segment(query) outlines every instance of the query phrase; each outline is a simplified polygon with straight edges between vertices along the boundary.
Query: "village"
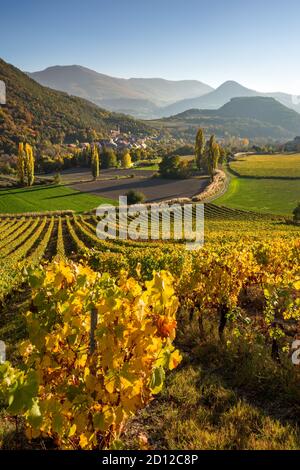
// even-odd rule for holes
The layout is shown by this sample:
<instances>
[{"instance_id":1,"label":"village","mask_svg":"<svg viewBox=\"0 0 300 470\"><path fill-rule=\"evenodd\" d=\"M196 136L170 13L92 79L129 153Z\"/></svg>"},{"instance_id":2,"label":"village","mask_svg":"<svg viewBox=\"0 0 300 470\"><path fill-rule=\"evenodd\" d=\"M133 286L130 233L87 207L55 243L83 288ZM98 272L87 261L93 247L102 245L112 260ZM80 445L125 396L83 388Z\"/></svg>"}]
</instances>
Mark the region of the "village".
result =
<instances>
[{"instance_id":1,"label":"village","mask_svg":"<svg viewBox=\"0 0 300 470\"><path fill-rule=\"evenodd\" d=\"M138 136L131 133L125 133L120 130L120 126L116 129L112 129L110 132L110 136L106 138L100 139L94 142L99 148L99 150L108 149L112 149L118 152L125 150L146 150L152 143L162 141L164 136L160 134L158 135L153 135L145 137ZM90 145L89 141L76 144L68 144L68 148L85 148Z\"/></svg>"}]
</instances>

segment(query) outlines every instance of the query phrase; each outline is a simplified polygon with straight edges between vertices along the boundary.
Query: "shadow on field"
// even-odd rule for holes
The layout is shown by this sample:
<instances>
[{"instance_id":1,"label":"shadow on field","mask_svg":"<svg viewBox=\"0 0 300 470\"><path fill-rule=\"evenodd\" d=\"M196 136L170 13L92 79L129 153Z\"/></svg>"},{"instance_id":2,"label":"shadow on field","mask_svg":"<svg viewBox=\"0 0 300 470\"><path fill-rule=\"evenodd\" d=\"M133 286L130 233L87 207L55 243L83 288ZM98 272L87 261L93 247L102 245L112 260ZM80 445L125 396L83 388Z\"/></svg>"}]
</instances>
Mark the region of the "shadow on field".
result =
<instances>
[{"instance_id":1,"label":"shadow on field","mask_svg":"<svg viewBox=\"0 0 300 470\"><path fill-rule=\"evenodd\" d=\"M124 195L130 190L142 191L145 195L147 202L151 202L184 197L192 197L195 195L200 193L208 184L208 179L204 179L192 178L179 180L159 178L132 178L125 181L127 182L117 180L107 181L97 181L89 183L83 182L79 184L73 184L69 186L82 192L89 193L113 199L118 199L118 197Z\"/></svg>"},{"instance_id":2,"label":"shadow on field","mask_svg":"<svg viewBox=\"0 0 300 470\"><path fill-rule=\"evenodd\" d=\"M53 189L61 187L67 187L67 185L62 184L58 185L54 185L48 184L50 185L42 185L35 187L36 186L24 188L16 188L12 190L8 188L1 188L0 190L0 196L7 196L8 194L1 194L1 193L5 192L10 194L9 195L27 193L45 190L49 189Z\"/></svg>"},{"instance_id":3,"label":"shadow on field","mask_svg":"<svg viewBox=\"0 0 300 470\"><path fill-rule=\"evenodd\" d=\"M227 168L228 172L237 177L241 179L245 179L262 180L288 180L295 181L299 180L300 182L300 177L286 176L275 176L269 175L263 176L247 175L243 175L238 172L230 167L230 165L227 165Z\"/></svg>"}]
</instances>

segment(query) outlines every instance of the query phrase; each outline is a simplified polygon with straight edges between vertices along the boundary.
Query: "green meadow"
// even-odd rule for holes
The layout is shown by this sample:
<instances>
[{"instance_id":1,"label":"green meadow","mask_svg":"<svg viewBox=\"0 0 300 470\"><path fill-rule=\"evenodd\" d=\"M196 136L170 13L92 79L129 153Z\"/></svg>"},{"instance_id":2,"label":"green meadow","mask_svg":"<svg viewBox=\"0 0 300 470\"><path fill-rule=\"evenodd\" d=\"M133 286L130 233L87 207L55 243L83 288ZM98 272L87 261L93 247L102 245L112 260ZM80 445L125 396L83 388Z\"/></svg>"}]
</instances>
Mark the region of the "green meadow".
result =
<instances>
[{"instance_id":1,"label":"green meadow","mask_svg":"<svg viewBox=\"0 0 300 470\"><path fill-rule=\"evenodd\" d=\"M229 207L275 214L290 215L300 200L300 154L291 154L287 155L277 154L275 155L254 155L242 156L229 163L229 170L230 182L228 191L214 202L219 205L224 205Z\"/></svg>"},{"instance_id":2,"label":"green meadow","mask_svg":"<svg viewBox=\"0 0 300 470\"><path fill-rule=\"evenodd\" d=\"M78 212L82 212L91 210L103 203L108 203L115 204L115 202L105 198L89 194L72 189L62 185L52 185L50 186L36 186L29 188L22 188L4 189L0 190L0 213L13 213L34 212L72 210Z\"/></svg>"}]
</instances>

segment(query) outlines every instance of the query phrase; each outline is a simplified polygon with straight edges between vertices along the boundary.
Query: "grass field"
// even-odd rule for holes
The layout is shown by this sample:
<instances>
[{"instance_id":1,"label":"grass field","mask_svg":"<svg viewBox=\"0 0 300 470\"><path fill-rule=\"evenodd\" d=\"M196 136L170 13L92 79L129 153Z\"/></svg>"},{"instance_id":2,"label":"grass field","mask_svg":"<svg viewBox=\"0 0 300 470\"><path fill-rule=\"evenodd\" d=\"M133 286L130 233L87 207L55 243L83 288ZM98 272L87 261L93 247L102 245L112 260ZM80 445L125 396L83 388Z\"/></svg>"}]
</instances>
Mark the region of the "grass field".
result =
<instances>
[{"instance_id":1,"label":"grass field","mask_svg":"<svg viewBox=\"0 0 300 470\"><path fill-rule=\"evenodd\" d=\"M287 177L285 178L296 177L300 178L300 153L297 154L287 154L265 155L256 155L242 156L230 164L231 168L242 176L265 177Z\"/></svg>"},{"instance_id":2,"label":"grass field","mask_svg":"<svg viewBox=\"0 0 300 470\"><path fill-rule=\"evenodd\" d=\"M108 199L78 191L64 186L56 185L50 186L36 186L31 188L9 189L0 190L0 213L11 213L34 212L66 210L72 210L79 212L90 210L103 203L116 203Z\"/></svg>"},{"instance_id":3,"label":"grass field","mask_svg":"<svg viewBox=\"0 0 300 470\"><path fill-rule=\"evenodd\" d=\"M154 171L158 171L159 169L159 165L157 162L156 164L152 164L147 166L138 166L132 168L135 170L141 170Z\"/></svg>"},{"instance_id":4,"label":"grass field","mask_svg":"<svg viewBox=\"0 0 300 470\"><path fill-rule=\"evenodd\" d=\"M223 196L216 200L216 204L225 205L229 207L275 214L290 215L300 199L300 154L292 154L290 155L255 155L239 157L238 159L230 163L230 172L231 180L228 190Z\"/></svg>"}]
</instances>

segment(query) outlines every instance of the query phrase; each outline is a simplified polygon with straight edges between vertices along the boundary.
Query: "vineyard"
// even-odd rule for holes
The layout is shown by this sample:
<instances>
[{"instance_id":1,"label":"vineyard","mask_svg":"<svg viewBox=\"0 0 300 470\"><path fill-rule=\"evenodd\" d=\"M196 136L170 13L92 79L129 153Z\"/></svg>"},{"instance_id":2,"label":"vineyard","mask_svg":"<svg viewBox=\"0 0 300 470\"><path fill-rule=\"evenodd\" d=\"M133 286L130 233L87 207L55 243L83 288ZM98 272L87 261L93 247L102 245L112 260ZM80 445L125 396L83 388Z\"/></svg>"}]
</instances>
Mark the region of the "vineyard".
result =
<instances>
[{"instance_id":1,"label":"vineyard","mask_svg":"<svg viewBox=\"0 0 300 470\"><path fill-rule=\"evenodd\" d=\"M243 358L248 380L259 377L258 389L264 387L272 374L280 375L278 386L289 378L294 387L297 380L297 370L291 368L292 343L300 333L300 251L299 228L281 217L205 204L205 246L199 251L187 251L181 242L160 239L156 241L136 240L103 240L95 233L99 219L92 213L78 214L72 213L2 216L0 222L0 298L1 302L0 337L7 345L7 354L13 360L0 368L2 399L9 404L7 414L23 416L27 439L54 439L56 447L77 449L108 448L123 439L125 445L141 447L141 442L134 444L126 425L136 413L150 403L157 417L162 413L164 396L172 403L172 393L176 395L177 413L185 407L183 396L193 395L188 414L183 416L186 432L192 423L199 435L197 443L181 441L165 428L164 445L168 448L215 448L271 446L258 438L253 442L253 430L245 441L233 444L223 440L225 409L212 414L208 421L221 420L220 429L213 429L202 419L197 423L193 414L197 408L208 414L207 402L197 402L199 379L194 367L195 361L207 368L207 363L201 355L204 350L214 365L212 370L223 370L220 355L228 370ZM277 425L277 446L300 448L300 437L292 426L289 439L281 437L288 429L283 422L281 428L272 414L268 423L263 415L259 415L266 434L271 435ZM175 410L168 409L165 419L171 430L175 425ZM222 403L237 407L246 404L235 399L231 405L225 391ZM149 229L148 218L138 221L145 234ZM166 377L167 387L161 399L152 400L162 389ZM300 403L300 383L298 392L293 395L293 407ZM211 441L199 432L199 426L209 432ZM223 388L220 382L212 394L215 398ZM23 306L17 316L13 315L16 303ZM278 395L284 402L288 385ZM21 360L24 364L20 370L17 365ZM153 414L146 418L152 422Z\"/></svg>"},{"instance_id":2,"label":"vineyard","mask_svg":"<svg viewBox=\"0 0 300 470\"><path fill-rule=\"evenodd\" d=\"M178 242L174 250L174 242L160 241L156 242L134 241L102 240L96 235L97 217L93 215L76 215L71 213L64 215L38 215L3 216L0 220L0 299L4 299L8 292L22 280L24 269L28 266L38 265L41 261L49 261L58 255L77 260L88 253L91 259L97 257L107 263L111 261L112 269L115 262L114 273L118 272L123 260L127 269L126 262L132 264L133 268L137 262L142 262L147 273L151 275L153 268L170 268L173 263L165 264L168 258L177 257L179 253L185 253L183 248ZM206 232L205 243L217 243L221 238L223 242L234 242L242 231L247 238L264 238L281 236L293 238L297 236L297 228L285 225L283 219L254 213L207 204L205 208ZM146 217L140 229L145 233L148 229L148 221ZM153 265L146 266L148 258L152 259Z\"/></svg>"},{"instance_id":3,"label":"vineyard","mask_svg":"<svg viewBox=\"0 0 300 470\"><path fill-rule=\"evenodd\" d=\"M300 1L282 3L254 2L166 2L121 1L53 2L1 2L0 41L5 59L0 59L0 470L20 459L22 465L56 465L61 458L67 468L75 464L123 466L135 470L144 465L200 465L228 463L240 466L270 464L274 451L275 463L292 467L300 449L300 131L299 59L295 60L299 26Z\"/></svg>"}]
</instances>

